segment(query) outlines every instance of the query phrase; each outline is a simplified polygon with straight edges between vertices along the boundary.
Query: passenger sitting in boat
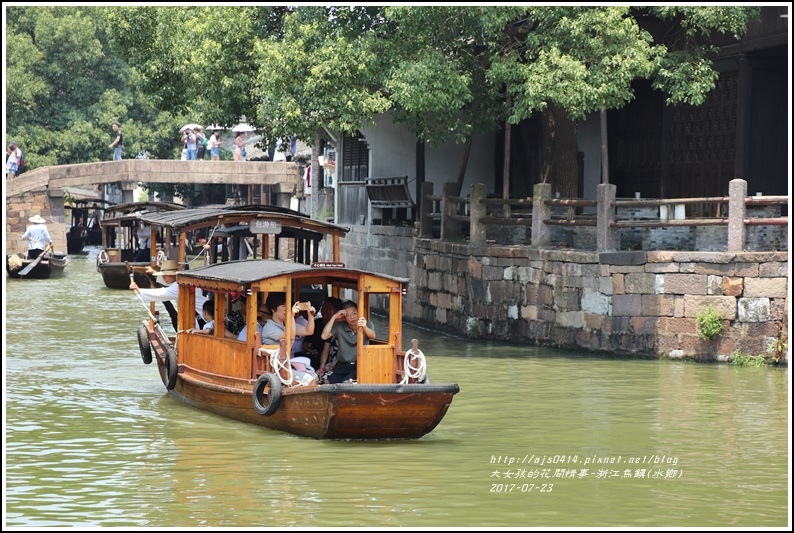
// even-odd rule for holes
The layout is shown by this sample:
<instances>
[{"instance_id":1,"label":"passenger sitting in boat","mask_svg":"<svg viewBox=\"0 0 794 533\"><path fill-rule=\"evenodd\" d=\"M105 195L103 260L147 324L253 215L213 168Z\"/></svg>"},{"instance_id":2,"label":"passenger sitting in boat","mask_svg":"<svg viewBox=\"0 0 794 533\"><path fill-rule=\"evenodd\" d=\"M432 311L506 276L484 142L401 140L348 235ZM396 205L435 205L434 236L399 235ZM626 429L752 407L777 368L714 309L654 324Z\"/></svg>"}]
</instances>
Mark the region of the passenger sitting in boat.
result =
<instances>
[{"instance_id":1,"label":"passenger sitting in boat","mask_svg":"<svg viewBox=\"0 0 794 533\"><path fill-rule=\"evenodd\" d=\"M236 334L227 327L225 331L225 337L228 338L236 339L243 342L247 342L247 326L248 325L243 325L242 329ZM245 297L240 297L239 300L240 304L239 313L242 316L243 324L247 323L246 316L247 305ZM257 322L257 330L260 334L262 338L262 327Z\"/></svg>"},{"instance_id":2,"label":"passenger sitting in boat","mask_svg":"<svg viewBox=\"0 0 794 533\"><path fill-rule=\"evenodd\" d=\"M318 377L315 371L311 366L309 357L300 356L289 359L293 370L292 371L293 381L303 386L318 385Z\"/></svg>"},{"instance_id":3,"label":"passenger sitting in boat","mask_svg":"<svg viewBox=\"0 0 794 533\"><path fill-rule=\"evenodd\" d=\"M203 303L202 315L204 322L202 329L194 328L190 328L187 332L211 335L214 331L214 301L209 299Z\"/></svg>"},{"instance_id":4,"label":"passenger sitting in boat","mask_svg":"<svg viewBox=\"0 0 794 533\"><path fill-rule=\"evenodd\" d=\"M328 378L328 382L333 384L356 380L357 338L359 327L363 332L364 336L363 343L367 344L376 337L372 323L364 317L359 318L357 305L348 299L343 305L343 309L334 314L331 319L325 326L321 335L323 341L335 337L338 343L337 362L332 372ZM336 322L339 318L344 318L344 322Z\"/></svg>"},{"instance_id":5,"label":"passenger sitting in boat","mask_svg":"<svg viewBox=\"0 0 794 533\"><path fill-rule=\"evenodd\" d=\"M265 305L270 311L272 315L263 328L262 337L262 344L279 344L281 339L285 338L286 302L286 297L284 293L270 293L266 300ZM314 321L315 309L312 305L307 310L307 318L300 315L301 309L297 301L292 308L292 312L295 317L295 337L292 342L291 355L301 351L304 338L314 333L315 325Z\"/></svg>"},{"instance_id":6,"label":"passenger sitting in boat","mask_svg":"<svg viewBox=\"0 0 794 533\"><path fill-rule=\"evenodd\" d=\"M324 341L321 335L326 324L331 321L333 316L342 309L343 303L341 299L332 296L326 298L320 308L321 316L320 323L315 326L315 334L307 338L304 342L304 355L308 355L312 360L316 355L317 359L318 376L320 383L324 383L326 378L331 372L336 362L336 358L338 349L338 343L336 339L332 338ZM338 318L337 321L343 321L343 318Z\"/></svg>"},{"instance_id":7,"label":"passenger sitting in boat","mask_svg":"<svg viewBox=\"0 0 794 533\"><path fill-rule=\"evenodd\" d=\"M149 242L151 237L151 231L150 226L146 225L143 221L139 221L137 230L136 231L136 236L138 243L138 249L135 256L134 261L139 262L146 262L150 261L150 246Z\"/></svg>"}]
</instances>

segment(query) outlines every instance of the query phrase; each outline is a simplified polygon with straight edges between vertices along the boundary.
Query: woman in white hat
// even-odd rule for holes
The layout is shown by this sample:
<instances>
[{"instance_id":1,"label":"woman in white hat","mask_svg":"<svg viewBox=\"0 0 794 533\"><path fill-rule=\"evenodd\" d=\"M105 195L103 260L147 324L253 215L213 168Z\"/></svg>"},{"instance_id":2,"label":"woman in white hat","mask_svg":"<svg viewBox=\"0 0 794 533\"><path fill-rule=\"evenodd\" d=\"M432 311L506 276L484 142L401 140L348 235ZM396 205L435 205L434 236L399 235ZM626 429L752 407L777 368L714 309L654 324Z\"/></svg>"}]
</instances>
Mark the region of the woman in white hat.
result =
<instances>
[{"instance_id":1,"label":"woman in white hat","mask_svg":"<svg viewBox=\"0 0 794 533\"><path fill-rule=\"evenodd\" d=\"M38 214L28 219L33 224L27 228L21 239L24 240L29 240L27 256L28 259L35 259L45 251L49 247L51 247L52 241L51 237L45 224L46 220Z\"/></svg>"}]
</instances>

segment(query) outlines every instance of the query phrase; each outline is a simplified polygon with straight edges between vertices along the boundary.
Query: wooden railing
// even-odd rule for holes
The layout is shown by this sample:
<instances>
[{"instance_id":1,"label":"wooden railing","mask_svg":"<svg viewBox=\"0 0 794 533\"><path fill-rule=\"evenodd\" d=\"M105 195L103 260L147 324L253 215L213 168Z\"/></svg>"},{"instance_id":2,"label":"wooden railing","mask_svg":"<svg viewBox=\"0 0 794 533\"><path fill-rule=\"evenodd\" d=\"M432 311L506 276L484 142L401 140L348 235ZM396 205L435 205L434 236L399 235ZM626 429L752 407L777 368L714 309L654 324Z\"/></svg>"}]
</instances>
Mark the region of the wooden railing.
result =
<instances>
[{"instance_id":1,"label":"wooden railing","mask_svg":"<svg viewBox=\"0 0 794 533\"><path fill-rule=\"evenodd\" d=\"M713 226L727 226L726 250L739 251L745 249L747 226L788 226L788 216L753 216L747 210L763 206L788 206L789 196L747 196L747 182L740 179L730 181L729 195L724 197L661 199L619 199L615 198L616 186L607 184L597 186L597 200L553 198L550 184L536 184L531 198L517 199L486 198L484 183L473 184L468 198L455 195L455 184L445 183L442 196L433 196L433 183L423 182L419 232L422 237L453 241L467 240L472 244L486 244L488 227L523 225L531 229L531 245L540 247L551 245L551 227L595 228L596 250L603 251L619 249L619 231L632 229ZM650 215L642 217L624 216L628 210L646 208ZM714 213L709 217L691 217L696 213Z\"/></svg>"}]
</instances>

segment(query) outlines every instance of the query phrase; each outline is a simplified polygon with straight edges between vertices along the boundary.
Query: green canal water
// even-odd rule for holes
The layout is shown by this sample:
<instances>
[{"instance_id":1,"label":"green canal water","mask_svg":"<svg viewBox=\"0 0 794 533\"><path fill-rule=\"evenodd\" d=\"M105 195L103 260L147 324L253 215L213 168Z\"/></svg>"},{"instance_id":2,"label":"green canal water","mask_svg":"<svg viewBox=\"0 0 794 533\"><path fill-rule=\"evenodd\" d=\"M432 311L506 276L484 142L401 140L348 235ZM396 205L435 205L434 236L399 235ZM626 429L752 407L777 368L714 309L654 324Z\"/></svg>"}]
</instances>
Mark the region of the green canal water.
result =
<instances>
[{"instance_id":1,"label":"green canal water","mask_svg":"<svg viewBox=\"0 0 794 533\"><path fill-rule=\"evenodd\" d=\"M578 528L582 527L671 528L784 528L790 525L790 382L788 369L599 357L543 348L474 342L408 326L403 338L419 338L433 383L456 382L461 387L442 423L420 440L374 442L316 441L222 418L182 404L167 394L154 367L142 364L134 331L147 312L129 291L106 289L94 267L98 248L72 257L62 280L4 280L4 525L8 527L123 527L253 527Z\"/></svg>"}]
</instances>

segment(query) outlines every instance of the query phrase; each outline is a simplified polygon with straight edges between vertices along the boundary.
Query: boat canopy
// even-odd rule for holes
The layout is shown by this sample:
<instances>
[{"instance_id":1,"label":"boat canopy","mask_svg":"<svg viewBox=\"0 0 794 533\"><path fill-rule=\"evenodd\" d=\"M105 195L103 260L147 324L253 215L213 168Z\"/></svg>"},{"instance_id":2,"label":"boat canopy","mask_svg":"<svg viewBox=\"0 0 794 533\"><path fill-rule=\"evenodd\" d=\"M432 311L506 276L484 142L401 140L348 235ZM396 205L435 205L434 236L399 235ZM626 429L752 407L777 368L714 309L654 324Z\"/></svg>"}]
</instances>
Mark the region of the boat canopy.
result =
<instances>
[{"instance_id":1,"label":"boat canopy","mask_svg":"<svg viewBox=\"0 0 794 533\"><path fill-rule=\"evenodd\" d=\"M159 212L149 212L141 215L139 219L148 224L181 232L222 225L224 225L223 232L236 231L245 223L249 228L253 220L268 220L278 222L283 227L290 228L292 232L285 232L284 237L293 238L301 237L308 238L317 238L325 235L344 236L349 232L350 228L312 219L307 215L291 209L267 205L227 206L222 205L212 205L192 208L181 211ZM310 233L301 235L297 232L301 230Z\"/></svg>"},{"instance_id":2,"label":"boat canopy","mask_svg":"<svg viewBox=\"0 0 794 533\"><path fill-rule=\"evenodd\" d=\"M130 202L115 205L105 208L106 217L110 217L135 213L144 212L184 210L186 206L170 202L150 202Z\"/></svg>"},{"instance_id":3,"label":"boat canopy","mask_svg":"<svg viewBox=\"0 0 794 533\"><path fill-rule=\"evenodd\" d=\"M357 278L364 275L390 280L405 285L409 283L408 279L361 270L322 264L315 266L298 263L268 259L248 260L232 261L214 264L186 271L182 271L177 274L177 280L180 285L202 285L201 281L210 282L228 282L242 286L249 285L270 278L286 275L294 277L302 277L306 275L319 278Z\"/></svg>"}]
</instances>

